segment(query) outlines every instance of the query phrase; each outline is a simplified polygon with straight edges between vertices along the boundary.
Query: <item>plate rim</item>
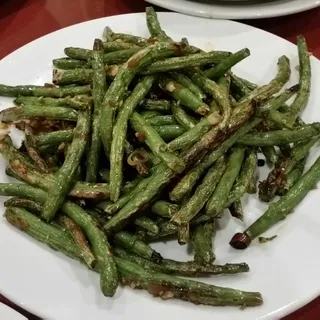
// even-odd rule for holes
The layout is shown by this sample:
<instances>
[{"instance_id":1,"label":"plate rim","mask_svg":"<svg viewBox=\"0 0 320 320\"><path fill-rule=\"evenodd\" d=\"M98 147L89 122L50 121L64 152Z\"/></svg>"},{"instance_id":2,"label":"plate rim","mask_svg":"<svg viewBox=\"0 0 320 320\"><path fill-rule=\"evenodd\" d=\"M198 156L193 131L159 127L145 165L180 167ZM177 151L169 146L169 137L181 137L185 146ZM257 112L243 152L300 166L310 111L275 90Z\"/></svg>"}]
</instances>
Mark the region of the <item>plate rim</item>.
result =
<instances>
[{"instance_id":1,"label":"plate rim","mask_svg":"<svg viewBox=\"0 0 320 320\"><path fill-rule=\"evenodd\" d=\"M6 304L2 302L0 302L0 316L4 315L12 317L16 320L27 320L27 318L19 312L14 309ZM9 320L11 319L6 319Z\"/></svg>"},{"instance_id":2,"label":"plate rim","mask_svg":"<svg viewBox=\"0 0 320 320\"><path fill-rule=\"evenodd\" d=\"M289 5L289 10L272 11L272 10L268 13L250 14L246 14L242 10L240 14L237 13L229 14L223 10L222 14L217 11L218 5L212 5L213 9L215 9L212 13L201 10L196 10L188 9L188 7L183 5L184 2L188 2L185 0L178 0L179 3L182 2L181 5L175 4L175 0L169 0L171 1L163 0L145 0L145 1L154 5L167 9L172 10L178 13L190 15L210 19L230 19L234 20L239 19L254 20L268 18L285 16L311 10L316 8L320 6L320 2L316 1L305 6L298 7L291 9Z\"/></svg>"},{"instance_id":3,"label":"plate rim","mask_svg":"<svg viewBox=\"0 0 320 320\"><path fill-rule=\"evenodd\" d=\"M6 63L12 57L21 50L43 38L47 37L51 35L70 28L70 29L76 26L89 23L93 21L104 20L120 17L127 16L140 16L146 14L143 12L138 12L136 13L132 13L122 14L116 15L93 19L74 24L51 32L47 34L37 38L29 42L5 56L0 62L0 69L2 63ZM319 290L314 290L308 297L297 300L282 308L275 311L276 313L275 315L283 317L288 315L298 310L312 301L318 297L320 293L320 287ZM17 299L11 294L2 289L1 288L0 292L7 298L22 308L33 314L40 316L46 316L42 312L38 313L38 311L27 305ZM296 47L296 45L288 40L264 30L247 24L242 22L224 19L218 19L222 21L226 21L231 24L237 24L244 25L251 29L256 29L260 32L266 33L283 41L292 46ZM158 14L160 18L163 16L168 16L183 15L182 13L176 12L159 12ZM201 19L205 19L204 17L196 16L192 16L191 18ZM312 55L312 59L315 59L319 61L320 60ZM269 316L274 314L270 313Z\"/></svg>"}]
</instances>

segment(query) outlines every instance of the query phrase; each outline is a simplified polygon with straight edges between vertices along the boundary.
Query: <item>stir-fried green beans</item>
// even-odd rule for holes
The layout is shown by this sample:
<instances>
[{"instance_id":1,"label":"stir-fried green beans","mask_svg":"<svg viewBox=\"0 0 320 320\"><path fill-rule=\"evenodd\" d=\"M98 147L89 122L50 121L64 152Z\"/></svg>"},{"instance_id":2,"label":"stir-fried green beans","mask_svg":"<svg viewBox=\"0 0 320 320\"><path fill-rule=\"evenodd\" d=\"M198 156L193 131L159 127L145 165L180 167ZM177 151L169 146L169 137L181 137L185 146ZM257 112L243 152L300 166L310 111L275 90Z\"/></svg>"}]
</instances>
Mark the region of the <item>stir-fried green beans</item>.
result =
<instances>
[{"instance_id":1,"label":"stir-fried green beans","mask_svg":"<svg viewBox=\"0 0 320 320\"><path fill-rule=\"evenodd\" d=\"M87 164L86 181L95 182L96 180L98 169L99 156L101 149L100 126L99 118L101 113L101 107L104 95L107 89L105 78L105 72L103 62L103 45L101 40L97 39L94 42L92 58L93 70L93 87L92 92L94 104L93 115L92 114L91 135L90 146L88 155L87 160Z\"/></svg>"},{"instance_id":2,"label":"stir-fried green beans","mask_svg":"<svg viewBox=\"0 0 320 320\"><path fill-rule=\"evenodd\" d=\"M119 33L106 26L103 33L103 40L95 39L93 49L70 47L65 48L66 57L53 59L53 84L11 86L0 83L0 96L14 97L13 105L1 112L0 154L7 160L5 172L9 177L17 179L19 183L0 183L0 195L13 197L5 202L7 222L30 236L99 272L101 290L105 296L114 296L119 282L144 290L163 299L176 298L199 304L212 305L258 306L263 302L260 294L210 285L174 276L193 277L249 272L247 263L215 265L216 253L213 242L224 231L218 218L226 208L232 216L242 221L247 222L245 193L257 194L258 167L265 165L265 160L257 155L262 152L271 168L267 178L259 184L259 199L268 202L278 195L280 200L270 204L268 210L242 233L237 233L229 244L238 249L245 249L252 241L288 215L315 186L320 179L320 158L303 174L309 156L320 137L319 123L305 124L300 117L309 100L311 84L311 67L307 44L302 36L298 36L299 83L278 93L289 80L291 72L289 59L285 56L279 57L277 74L269 83L259 86L239 76L230 69L251 54L247 48L234 52L219 50L207 52L191 45L186 37L177 43L162 29L156 12L150 6L146 10L146 21L150 37ZM183 262L167 259L166 252L156 252L149 243L169 238L194 250L194 261ZM20 147L16 147L8 129L12 125L25 134Z\"/></svg>"},{"instance_id":3,"label":"stir-fried green beans","mask_svg":"<svg viewBox=\"0 0 320 320\"><path fill-rule=\"evenodd\" d=\"M271 204L266 212L248 228L247 228L243 234L236 234L231 241L230 244L237 249L246 249L254 239L280 221L286 218L287 215L291 213L294 208L299 204L320 179L320 158L318 158L313 165L293 186L278 202Z\"/></svg>"},{"instance_id":4,"label":"stir-fried green beans","mask_svg":"<svg viewBox=\"0 0 320 320\"><path fill-rule=\"evenodd\" d=\"M124 152L126 135L127 133L128 122L134 110L150 89L155 79L153 76L143 78L135 88L132 93L130 97L125 101L119 113L118 118L115 124L113 132L113 137L111 146L110 159L111 168L110 173L110 184L111 200L116 201L118 200L123 179L123 175L122 170L123 166L122 163Z\"/></svg>"}]
</instances>

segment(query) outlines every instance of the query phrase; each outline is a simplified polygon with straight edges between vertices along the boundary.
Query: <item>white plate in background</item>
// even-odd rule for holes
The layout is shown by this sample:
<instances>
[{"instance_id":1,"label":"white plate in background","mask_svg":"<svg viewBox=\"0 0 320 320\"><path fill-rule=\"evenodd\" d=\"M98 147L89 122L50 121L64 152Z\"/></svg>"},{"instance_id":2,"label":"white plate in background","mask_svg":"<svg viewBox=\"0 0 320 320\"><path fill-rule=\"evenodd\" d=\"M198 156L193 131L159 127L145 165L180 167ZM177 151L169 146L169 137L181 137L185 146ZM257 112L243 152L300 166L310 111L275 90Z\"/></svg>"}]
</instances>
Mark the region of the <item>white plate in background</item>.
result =
<instances>
[{"instance_id":1,"label":"white plate in background","mask_svg":"<svg viewBox=\"0 0 320 320\"><path fill-rule=\"evenodd\" d=\"M288 218L268 232L265 236L279 235L274 241L266 244L253 243L247 250L239 251L232 249L228 243L235 232L243 230L267 209L254 195L245 202L245 219L243 223L226 215L222 221L215 241L216 263L222 264L226 263L247 262L251 269L250 273L233 276L210 277L202 280L215 285L232 287L249 291L259 291L263 294L264 304L260 307L240 309L236 307L214 307L198 306L177 300L163 301L150 295L143 291L119 288L114 298L105 298L100 291L98 275L89 271L85 267L37 242L12 227L1 216L0 221L0 292L8 298L33 313L45 319L66 320L106 320L141 320L146 319L159 320L180 318L186 320L200 319L205 320L252 320L257 319L270 320L277 319L294 311L315 298L320 292L320 257L319 252L320 240L319 189L311 192ZM237 74L260 84L269 82L276 74L278 57L285 54L291 59L292 74L289 86L298 82L298 75L295 67L298 63L296 46L278 37L253 27L227 20L210 20L172 13L160 13L159 18L164 29L172 37L178 40L186 36L190 43L208 50L213 49L236 51L244 47L250 48L252 55L233 69ZM145 20L145 13L109 17L86 22L63 29L48 35L26 45L0 61L0 83L13 84L41 84L52 81L52 59L63 56L63 49L68 46L91 48L94 38L101 36L105 26L108 25L117 32L127 32L143 36L148 36ZM308 123L320 120L319 104L320 100L320 62L312 57L312 92L308 107L302 116ZM186 247L181 247L175 241L164 244L157 244L156 248L166 257L181 260L193 259L187 253ZM5 161L0 157L0 182L9 181L4 172ZM8 98L0 98L0 109L12 106L12 100ZM310 163L320 154L320 150L311 153ZM0 213L4 213L1 200Z\"/></svg>"},{"instance_id":2,"label":"white plate in background","mask_svg":"<svg viewBox=\"0 0 320 320\"><path fill-rule=\"evenodd\" d=\"M308 10L320 6L320 0L259 0L237 1L201 0L145 0L148 2L170 10L186 14L208 18L223 19L257 19L289 15Z\"/></svg>"}]
</instances>

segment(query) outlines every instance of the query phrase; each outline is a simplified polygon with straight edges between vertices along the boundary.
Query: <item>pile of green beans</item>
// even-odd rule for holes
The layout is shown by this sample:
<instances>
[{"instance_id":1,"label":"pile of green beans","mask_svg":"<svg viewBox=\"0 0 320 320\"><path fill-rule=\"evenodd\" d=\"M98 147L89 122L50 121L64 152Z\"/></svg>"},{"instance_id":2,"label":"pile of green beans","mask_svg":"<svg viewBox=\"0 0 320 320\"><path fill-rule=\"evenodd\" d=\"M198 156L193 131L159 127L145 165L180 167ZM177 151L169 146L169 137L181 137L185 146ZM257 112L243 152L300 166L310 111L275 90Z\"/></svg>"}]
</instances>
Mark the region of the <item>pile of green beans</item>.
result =
<instances>
[{"instance_id":1,"label":"pile of green beans","mask_svg":"<svg viewBox=\"0 0 320 320\"><path fill-rule=\"evenodd\" d=\"M248 193L257 193L257 168L266 162L261 158L264 154L271 171L267 178L259 184L259 199L270 203L276 196L280 196L279 201L271 203L267 211L242 233L237 233L229 243L236 249L246 249L253 240L291 213L320 179L320 157L306 173L305 166L310 151L320 138L320 123L305 124L299 117L307 105L310 93L311 79L310 59L306 42L302 36L298 37L298 53L300 65L300 83L279 93L288 81L291 73L290 62L286 55L278 59L278 71L273 80L260 86L233 73L231 68L250 55L249 49L245 48L234 53L223 51L205 52L189 45L187 38L176 43L162 30L156 12L149 6L146 10L146 21L150 34L150 39L116 32L106 26L103 39L94 39L93 49L65 47L66 57L54 59L53 84L41 86L27 85L11 86L0 84L0 96L14 97L15 106L0 112L1 127L14 126L26 134L20 149L15 147L9 134L2 134L0 140L0 152L7 161L6 174L25 183L0 183L0 195L13 197L5 202L7 221L23 232L74 259L100 274L101 290L105 296L114 296L119 283L144 290L163 299L176 298L197 304L245 306L259 306L263 301L260 293L219 287L181 278L248 272L250 267L245 263L215 265L214 238L219 236L219 218L229 210L233 218L243 220L247 214L240 199ZM152 248L149 244L168 237L175 239L182 245L190 242L194 251L193 261L185 262L170 260ZM296 96L292 105L285 104L292 96Z\"/></svg>"}]
</instances>

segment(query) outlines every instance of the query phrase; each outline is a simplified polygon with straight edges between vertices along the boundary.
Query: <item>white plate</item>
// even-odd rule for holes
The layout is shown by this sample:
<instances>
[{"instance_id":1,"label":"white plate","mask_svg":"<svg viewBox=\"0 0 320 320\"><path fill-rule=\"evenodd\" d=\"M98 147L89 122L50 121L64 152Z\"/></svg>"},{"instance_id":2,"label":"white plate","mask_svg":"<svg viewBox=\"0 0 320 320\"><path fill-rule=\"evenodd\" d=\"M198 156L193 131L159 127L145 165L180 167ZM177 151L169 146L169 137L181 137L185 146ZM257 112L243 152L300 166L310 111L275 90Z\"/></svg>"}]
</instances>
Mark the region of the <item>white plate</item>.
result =
<instances>
[{"instance_id":1,"label":"white plate","mask_svg":"<svg viewBox=\"0 0 320 320\"><path fill-rule=\"evenodd\" d=\"M250 0L243 2L234 1L204 0L145 0L148 2L164 8L186 14L208 18L225 19L258 19L271 17L284 16L308 10L320 6L320 0Z\"/></svg>"},{"instance_id":2,"label":"white plate","mask_svg":"<svg viewBox=\"0 0 320 320\"><path fill-rule=\"evenodd\" d=\"M6 305L0 302L0 319L7 320L27 320L27 318L26 318L22 315Z\"/></svg>"},{"instance_id":3,"label":"white plate","mask_svg":"<svg viewBox=\"0 0 320 320\"><path fill-rule=\"evenodd\" d=\"M224 230L219 233L215 244L218 263L247 261L251 268L251 272L239 276L210 278L205 280L213 284L263 292L264 306L242 310L231 307L217 308L198 306L179 301L163 301L152 297L145 292L128 289L119 289L113 299L104 297L100 292L98 276L77 263L56 253L9 226L3 217L0 221L0 291L10 299L45 319L69 320L106 319L170 319L174 318L212 320L210 319L228 320L277 319L299 308L320 294L320 259L317 249L320 245L319 191L312 191L295 212L287 220L271 230L267 235L280 235L273 242L262 245L255 242L246 251L236 251L227 244L234 233L243 229L265 210L265 206L260 203L256 197L251 197L246 206L246 218L243 224L226 215L221 226ZM251 49L252 55L234 69L238 74L261 84L268 82L276 73L278 56L285 54L291 59L293 72L291 84L297 83L297 53L294 45L271 34L236 22L204 19L172 13L161 13L159 16L163 27L175 40L186 36L191 43L209 50L213 48L235 51L246 46ZM8 56L0 62L0 83L15 84L42 84L51 80L52 67L51 62L53 58L63 56L63 48L69 46L91 47L94 38L101 36L103 28L108 24L113 30L148 36L144 13L110 17L91 21L63 29L32 42ZM304 120L311 122L320 119L319 105L320 97L320 63L312 57L313 78L312 95ZM174 243L159 244L155 247L166 256L180 260L191 259L187 254L185 248ZM0 158L0 181L8 181L4 174L4 161ZM10 99L0 98L0 108L10 107L11 103ZM319 150L311 155L311 162L320 154Z\"/></svg>"}]
</instances>

